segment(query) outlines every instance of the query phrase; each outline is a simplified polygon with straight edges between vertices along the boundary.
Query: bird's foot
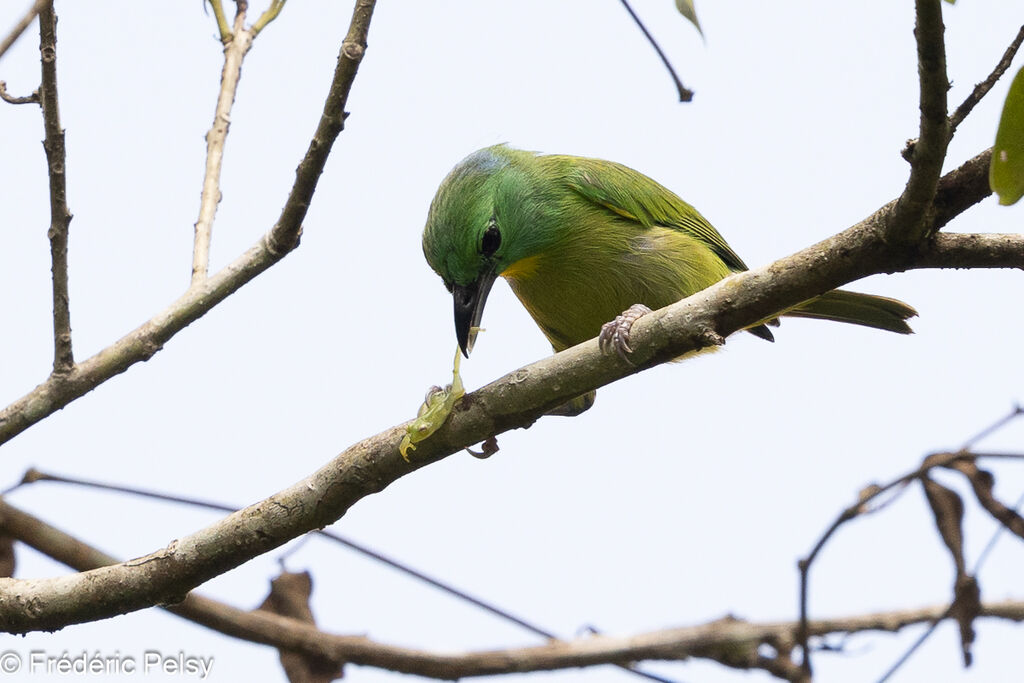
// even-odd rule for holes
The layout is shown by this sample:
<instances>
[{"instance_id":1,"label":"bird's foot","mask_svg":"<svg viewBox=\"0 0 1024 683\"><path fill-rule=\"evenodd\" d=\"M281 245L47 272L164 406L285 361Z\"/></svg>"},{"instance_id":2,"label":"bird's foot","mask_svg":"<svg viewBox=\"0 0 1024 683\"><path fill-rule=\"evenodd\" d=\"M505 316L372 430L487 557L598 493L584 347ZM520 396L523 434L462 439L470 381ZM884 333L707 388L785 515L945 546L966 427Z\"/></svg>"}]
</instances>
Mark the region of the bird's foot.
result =
<instances>
[{"instance_id":1,"label":"bird's foot","mask_svg":"<svg viewBox=\"0 0 1024 683\"><path fill-rule=\"evenodd\" d=\"M634 323L642 316L652 312L650 308L642 304L635 304L618 316L614 320L603 325L599 337L599 345L601 350L606 352L613 348L623 360L629 361L627 354L633 352L629 345L630 331Z\"/></svg>"},{"instance_id":2,"label":"bird's foot","mask_svg":"<svg viewBox=\"0 0 1024 683\"><path fill-rule=\"evenodd\" d=\"M484 459L488 458L499 451L499 447L495 436L492 435L481 444L481 451L476 451L467 447L465 450L474 457L480 459Z\"/></svg>"}]
</instances>

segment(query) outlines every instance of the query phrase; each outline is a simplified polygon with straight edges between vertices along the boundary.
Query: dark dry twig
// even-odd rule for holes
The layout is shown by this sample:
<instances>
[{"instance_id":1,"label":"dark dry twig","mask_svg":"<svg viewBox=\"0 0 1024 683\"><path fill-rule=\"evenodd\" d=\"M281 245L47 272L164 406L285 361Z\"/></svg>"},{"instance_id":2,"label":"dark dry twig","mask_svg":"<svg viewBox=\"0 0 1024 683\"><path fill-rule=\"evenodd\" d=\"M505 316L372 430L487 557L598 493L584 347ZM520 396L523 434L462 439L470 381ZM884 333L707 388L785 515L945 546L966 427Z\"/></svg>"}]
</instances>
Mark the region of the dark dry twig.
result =
<instances>
[{"instance_id":1,"label":"dark dry twig","mask_svg":"<svg viewBox=\"0 0 1024 683\"><path fill-rule=\"evenodd\" d=\"M993 87L1010 66L1024 39L1024 25L1022 25L1014 39L1010 44L993 70L986 79L977 84L965 101L958 107L950 117L950 131L951 135L973 109Z\"/></svg>"},{"instance_id":2,"label":"dark dry twig","mask_svg":"<svg viewBox=\"0 0 1024 683\"><path fill-rule=\"evenodd\" d=\"M809 658L809 631L807 627L809 620L809 573L813 563L826 544L842 525L860 516L876 512L881 508L868 506L883 494L898 488L905 488L908 484L925 476L936 467L954 468L959 461L971 461L980 457L1021 459L1022 456L1015 454L977 454L962 450L948 453L937 453L929 455L919 467L883 485L872 484L861 491L856 502L844 509L830 525L817 541L808 555L797 562L800 576L799 607L799 617L797 633L797 643L804 654L804 667L806 672ZM996 425L1005 424L1006 418L1000 418Z\"/></svg>"},{"instance_id":3,"label":"dark dry twig","mask_svg":"<svg viewBox=\"0 0 1024 683\"><path fill-rule=\"evenodd\" d=\"M1023 459L1022 454L1006 453L972 453L966 449L1023 414L1024 410L1018 405L1006 415L1000 418L967 440L959 451L929 454L918 468L899 477L884 485L872 484L861 491L856 502L842 511L815 544L806 558L802 558L798 563L800 577L799 616L797 632L797 642L803 653L803 667L806 674L810 675L809 656L809 572L812 564L828 541L843 524L861 515L876 512L881 508L877 505L868 507L883 494L898 488L904 488L913 481L920 479L937 467L959 469L960 463L973 463L979 458L1000 459ZM937 623L951 616L954 605L951 604L932 628L919 639L881 679L886 681L927 638ZM1000 520L1009 519L1012 515L993 506L990 512ZM984 557L984 553L974 568L973 575L977 575Z\"/></svg>"},{"instance_id":4,"label":"dark dry twig","mask_svg":"<svg viewBox=\"0 0 1024 683\"><path fill-rule=\"evenodd\" d=\"M38 89L28 96L17 97L19 96L11 96L7 91L5 81L0 80L0 99L10 104L18 104L39 103L39 93Z\"/></svg>"},{"instance_id":5,"label":"dark dry twig","mask_svg":"<svg viewBox=\"0 0 1024 683\"><path fill-rule=\"evenodd\" d=\"M620 0L622 4L654 49L668 71L677 89L680 102L688 102L692 101L694 93L683 85L670 62L654 38L626 0Z\"/></svg>"}]
</instances>

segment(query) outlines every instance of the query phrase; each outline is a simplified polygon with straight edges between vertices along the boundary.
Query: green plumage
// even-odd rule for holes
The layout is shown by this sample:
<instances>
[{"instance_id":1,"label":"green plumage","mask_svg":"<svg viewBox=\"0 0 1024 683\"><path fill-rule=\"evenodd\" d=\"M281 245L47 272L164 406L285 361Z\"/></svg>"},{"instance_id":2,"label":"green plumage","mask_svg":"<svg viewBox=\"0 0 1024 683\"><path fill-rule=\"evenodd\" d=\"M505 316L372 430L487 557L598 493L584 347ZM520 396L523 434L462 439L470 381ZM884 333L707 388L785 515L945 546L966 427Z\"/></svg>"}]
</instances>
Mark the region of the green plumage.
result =
<instances>
[{"instance_id":1,"label":"green plumage","mask_svg":"<svg viewBox=\"0 0 1024 683\"><path fill-rule=\"evenodd\" d=\"M431 206L423 237L423 249L428 262L455 294L456 322L464 352L473 346L469 326L477 324L493 277L504 276L557 352L598 335L602 326L631 305L641 303L658 310L747 267L710 223L677 195L643 174L614 162L561 155L540 155L500 145L479 150L458 164L442 183ZM908 305L891 299L836 289L787 311L783 315L829 319L903 333L911 331L905 320L917 313ZM771 340L767 327L759 325L749 331Z\"/></svg>"}]
</instances>

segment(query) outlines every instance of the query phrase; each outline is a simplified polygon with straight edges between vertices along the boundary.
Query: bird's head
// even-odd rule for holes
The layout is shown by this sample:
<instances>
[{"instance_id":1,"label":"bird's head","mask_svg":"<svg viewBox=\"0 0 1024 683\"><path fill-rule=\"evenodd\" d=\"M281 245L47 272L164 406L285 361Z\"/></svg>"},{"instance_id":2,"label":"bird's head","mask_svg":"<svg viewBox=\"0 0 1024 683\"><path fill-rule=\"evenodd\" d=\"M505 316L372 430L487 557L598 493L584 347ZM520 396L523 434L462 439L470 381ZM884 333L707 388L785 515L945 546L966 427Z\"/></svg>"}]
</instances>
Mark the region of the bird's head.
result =
<instances>
[{"instance_id":1,"label":"bird's head","mask_svg":"<svg viewBox=\"0 0 1024 683\"><path fill-rule=\"evenodd\" d=\"M467 357L472 349L488 294L496 278L512 264L530 254L532 241L519 236L524 211L523 192L530 186L518 157L533 157L532 153L516 151L501 145L477 151L460 162L443 181L431 205L423 236L423 250L429 265L438 273L453 296L456 333L459 346Z\"/></svg>"}]
</instances>

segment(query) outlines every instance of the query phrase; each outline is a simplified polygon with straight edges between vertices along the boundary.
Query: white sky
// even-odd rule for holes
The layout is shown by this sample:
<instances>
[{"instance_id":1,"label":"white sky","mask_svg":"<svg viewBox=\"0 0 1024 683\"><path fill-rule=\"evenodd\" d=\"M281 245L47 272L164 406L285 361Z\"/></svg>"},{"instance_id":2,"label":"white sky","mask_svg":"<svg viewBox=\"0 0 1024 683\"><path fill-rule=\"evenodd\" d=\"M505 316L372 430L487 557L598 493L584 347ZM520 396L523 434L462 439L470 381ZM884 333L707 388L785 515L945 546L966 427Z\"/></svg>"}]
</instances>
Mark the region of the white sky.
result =
<instances>
[{"instance_id":1,"label":"white sky","mask_svg":"<svg viewBox=\"0 0 1024 683\"><path fill-rule=\"evenodd\" d=\"M349 100L350 118L323 176L298 250L170 341L160 352L2 447L0 486L18 481L26 467L247 505L301 478L354 441L413 416L427 386L447 380L454 341L450 297L422 258L420 236L430 198L450 166L478 147L502 141L525 148L615 159L651 175L702 210L750 265L761 265L838 232L900 193L908 169L898 152L918 128L912 2L703 2L698 6L706 45L667 0L634 2L696 98L682 106L656 57L617 1L382 2L371 25L370 46ZM650 371L601 390L593 410L574 420L552 418L499 438L501 453L485 462L460 454L417 472L358 505L333 528L567 637L589 624L615 635L699 623L729 614L760 621L796 618L797 561L862 486L909 471L930 451L952 448L1021 401L1021 280L1019 272L919 272L858 281L855 288L902 298L919 309L912 338L814 321L785 321L773 346L743 334L718 354ZM204 155L222 61L213 20L189 3L57 3L61 115L67 132L72 316L76 358L86 358L163 308L187 286ZM258 40L245 64L228 142L211 265L228 263L275 222L320 113L352 3L293 1ZM0 404L15 400L45 378L51 363L48 212L41 118L36 108L1 106L3 247L0 260L5 322L0 344ZM327 631L366 634L383 642L447 651L535 644L535 637L335 546L313 539L286 563L314 574L314 613ZM813 570L812 617L937 604L951 597L952 566L916 489L880 515L850 524L832 541ZM0 642L0 649L140 654L147 649L215 657L213 681L282 679L275 651L222 637L154 609L113 620ZM40 483L9 500L120 558L147 553L214 520L208 512ZM945 9L953 107L991 70L1023 19L1017 3L960 3ZM962 672L955 626L943 626L896 680L992 681L1019 670L1020 628L981 621L973 670ZM462 370L472 389L550 352L545 340L504 284L493 291L475 352ZM821 681L874 681L921 631L860 637L847 642L847 655L817 655ZM257 606L278 566L273 552L203 586L201 592L241 607ZM979 576L985 599L1020 598L1024 545L1005 537ZM1007 83L1001 83L960 129L950 149L950 169L991 144ZM13 94L27 94L39 83L35 28L0 63L0 74ZM1024 208L998 208L991 198L949 227L961 231L1019 231ZM650 665L678 681L768 680L701 663ZM533 682L628 681L628 673L606 668L534 675ZM976 558L995 526L970 505L966 548ZM1024 489L1020 467L997 465L998 495L1011 504ZM18 576L50 576L66 571L31 551L20 551ZM1023 450L1020 423L983 443L986 449ZM370 683L413 679L349 666L347 681ZM2 7L0 31L25 9L26 0Z\"/></svg>"}]
</instances>

